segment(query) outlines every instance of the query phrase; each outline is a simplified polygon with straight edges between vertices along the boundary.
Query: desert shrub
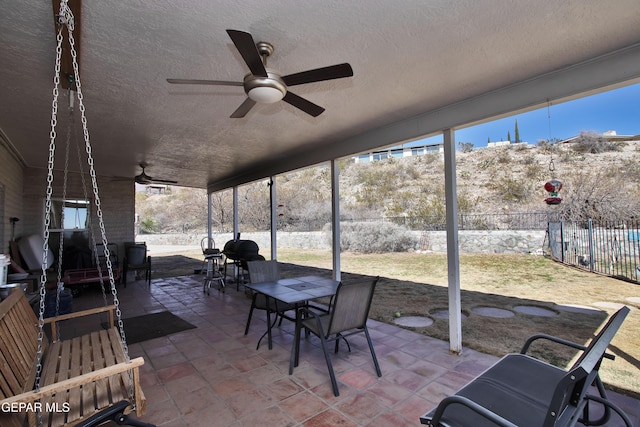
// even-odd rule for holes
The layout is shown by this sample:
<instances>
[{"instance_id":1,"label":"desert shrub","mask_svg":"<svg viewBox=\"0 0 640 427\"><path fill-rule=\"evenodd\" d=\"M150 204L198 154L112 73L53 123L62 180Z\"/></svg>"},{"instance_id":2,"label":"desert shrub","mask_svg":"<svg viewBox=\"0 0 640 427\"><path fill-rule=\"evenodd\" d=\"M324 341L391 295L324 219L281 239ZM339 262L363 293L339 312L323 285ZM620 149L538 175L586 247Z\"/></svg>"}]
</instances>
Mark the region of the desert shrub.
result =
<instances>
[{"instance_id":1,"label":"desert shrub","mask_svg":"<svg viewBox=\"0 0 640 427\"><path fill-rule=\"evenodd\" d=\"M543 152L552 152L557 151L558 147L559 146L555 143L558 141L547 140L545 139L541 139L537 141L536 146Z\"/></svg>"},{"instance_id":2,"label":"desert shrub","mask_svg":"<svg viewBox=\"0 0 640 427\"><path fill-rule=\"evenodd\" d=\"M497 159L498 163L503 164L510 164L512 161L511 156L508 151L509 150L505 149L503 150L497 151Z\"/></svg>"},{"instance_id":3,"label":"desert shrub","mask_svg":"<svg viewBox=\"0 0 640 427\"><path fill-rule=\"evenodd\" d=\"M613 151L621 151L623 145L614 141L609 141L603 136L595 132L586 132L581 132L572 148L577 152L582 153L588 153L595 154Z\"/></svg>"},{"instance_id":4,"label":"desert shrub","mask_svg":"<svg viewBox=\"0 0 640 427\"><path fill-rule=\"evenodd\" d=\"M364 253L404 252L414 247L415 240L411 232L403 226L392 223L375 221L377 222L342 222L340 226L340 242L341 250L346 250ZM331 239L331 228L328 224L324 230L329 239Z\"/></svg>"},{"instance_id":5,"label":"desert shrub","mask_svg":"<svg viewBox=\"0 0 640 427\"><path fill-rule=\"evenodd\" d=\"M140 225L139 230L140 234L152 234L158 231L159 225L159 223L155 218L151 217L146 217L140 221Z\"/></svg>"},{"instance_id":6,"label":"desert shrub","mask_svg":"<svg viewBox=\"0 0 640 427\"><path fill-rule=\"evenodd\" d=\"M496 193L495 200L500 200L504 202L514 202L518 203L526 200L530 193L528 183L522 180L512 178L512 177L506 175L500 178L488 182L485 187L495 193Z\"/></svg>"},{"instance_id":7,"label":"desert shrub","mask_svg":"<svg viewBox=\"0 0 640 427\"><path fill-rule=\"evenodd\" d=\"M525 172L525 176L532 178L538 179L542 179L542 178L546 172L546 170L538 163L531 163L526 165Z\"/></svg>"}]
</instances>

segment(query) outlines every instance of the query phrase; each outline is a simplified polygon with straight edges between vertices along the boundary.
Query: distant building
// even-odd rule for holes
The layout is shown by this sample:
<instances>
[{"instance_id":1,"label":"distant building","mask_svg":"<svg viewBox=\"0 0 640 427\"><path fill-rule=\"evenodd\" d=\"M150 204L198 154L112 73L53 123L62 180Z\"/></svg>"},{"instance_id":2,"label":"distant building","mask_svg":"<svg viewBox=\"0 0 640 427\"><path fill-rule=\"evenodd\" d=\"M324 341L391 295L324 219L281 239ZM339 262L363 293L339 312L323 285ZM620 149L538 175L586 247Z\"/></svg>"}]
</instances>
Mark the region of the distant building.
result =
<instances>
[{"instance_id":1,"label":"distant building","mask_svg":"<svg viewBox=\"0 0 640 427\"><path fill-rule=\"evenodd\" d=\"M618 142L627 141L640 141L640 135L618 135L615 130L609 130L604 132L599 136L605 140L611 142L620 141ZM559 143L570 143L581 137L583 134L584 133L559 141Z\"/></svg>"},{"instance_id":2,"label":"distant building","mask_svg":"<svg viewBox=\"0 0 640 427\"><path fill-rule=\"evenodd\" d=\"M505 140L507 141L500 141L492 142L488 142L487 147L491 148L495 147L511 145L511 141Z\"/></svg>"},{"instance_id":3,"label":"distant building","mask_svg":"<svg viewBox=\"0 0 640 427\"><path fill-rule=\"evenodd\" d=\"M357 156L353 157L354 162L358 163L361 162L368 162L394 158L400 158L423 155L433 153L441 153L444 151L444 147L443 143L418 146L409 146L393 147L386 149L367 153L363 153Z\"/></svg>"},{"instance_id":4,"label":"distant building","mask_svg":"<svg viewBox=\"0 0 640 427\"><path fill-rule=\"evenodd\" d=\"M145 186L144 190L147 195L157 195L169 193L171 192L171 188L168 185L150 184Z\"/></svg>"}]
</instances>

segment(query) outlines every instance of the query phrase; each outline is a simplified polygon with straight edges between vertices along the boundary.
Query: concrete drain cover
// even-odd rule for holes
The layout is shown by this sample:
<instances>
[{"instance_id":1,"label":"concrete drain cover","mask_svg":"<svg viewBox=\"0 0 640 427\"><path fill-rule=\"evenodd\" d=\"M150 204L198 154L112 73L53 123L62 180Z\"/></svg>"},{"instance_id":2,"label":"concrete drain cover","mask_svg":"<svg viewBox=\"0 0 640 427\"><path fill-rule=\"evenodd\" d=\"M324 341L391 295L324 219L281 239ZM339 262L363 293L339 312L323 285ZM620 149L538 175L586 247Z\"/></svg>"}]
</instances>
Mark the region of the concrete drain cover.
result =
<instances>
[{"instance_id":1,"label":"concrete drain cover","mask_svg":"<svg viewBox=\"0 0 640 427\"><path fill-rule=\"evenodd\" d=\"M441 319L448 319L449 317L449 311L445 309L441 310L439 310L432 313L431 314L433 317ZM465 313L461 313L461 318L467 318L467 316Z\"/></svg>"},{"instance_id":2,"label":"concrete drain cover","mask_svg":"<svg viewBox=\"0 0 640 427\"><path fill-rule=\"evenodd\" d=\"M433 325L433 321L430 317L416 316L403 316L395 319L394 322L395 324L401 326L418 328L416 327L427 327Z\"/></svg>"},{"instance_id":3,"label":"concrete drain cover","mask_svg":"<svg viewBox=\"0 0 640 427\"><path fill-rule=\"evenodd\" d=\"M479 306L481 307L476 307L472 309L472 312L481 316L487 317L500 318L509 318L515 315L512 311L493 307Z\"/></svg>"},{"instance_id":4,"label":"concrete drain cover","mask_svg":"<svg viewBox=\"0 0 640 427\"><path fill-rule=\"evenodd\" d=\"M514 310L520 313L537 316L546 317L553 317L558 315L558 313L550 309L542 307L536 306L531 306L523 305L514 307Z\"/></svg>"}]
</instances>

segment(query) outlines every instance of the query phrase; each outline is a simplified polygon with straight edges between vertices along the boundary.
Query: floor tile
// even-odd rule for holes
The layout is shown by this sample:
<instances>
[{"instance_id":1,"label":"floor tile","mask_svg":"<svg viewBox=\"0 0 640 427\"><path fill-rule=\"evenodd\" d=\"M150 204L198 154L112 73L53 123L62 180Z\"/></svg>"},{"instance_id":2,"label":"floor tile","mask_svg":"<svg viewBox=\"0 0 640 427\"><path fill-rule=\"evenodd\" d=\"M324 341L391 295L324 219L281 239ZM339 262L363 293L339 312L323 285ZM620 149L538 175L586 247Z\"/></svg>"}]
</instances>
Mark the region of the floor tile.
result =
<instances>
[{"instance_id":1,"label":"floor tile","mask_svg":"<svg viewBox=\"0 0 640 427\"><path fill-rule=\"evenodd\" d=\"M150 288L143 282L130 282L126 288L118 287L123 317L168 310L197 326L191 330L130 345L129 354L145 358L140 380L147 399L147 412L140 420L163 427L186 426L242 427L258 425L300 427L344 426L419 426L419 417L495 362L498 358L466 349L459 356L449 352L448 344L399 327L369 320L368 324L383 375L378 379L365 338L357 335L350 337L351 353L342 345L338 354L330 353L341 395L334 396L325 359L316 336L301 340L300 363L289 376L289 363L294 327L289 321L274 330L272 351L264 343L256 351L256 343L266 327L265 321L256 314L248 336L243 334L250 303L243 291L237 292L233 283L223 294L212 290L211 295L202 294L202 276L195 275L166 279L154 279ZM102 305L102 293L87 291L74 301L74 309L91 308ZM640 415L640 401L615 394L611 394L638 422ZM74 333L83 333L97 326L91 324L74 325ZM620 423L614 420L606 425L617 427Z\"/></svg>"}]
</instances>

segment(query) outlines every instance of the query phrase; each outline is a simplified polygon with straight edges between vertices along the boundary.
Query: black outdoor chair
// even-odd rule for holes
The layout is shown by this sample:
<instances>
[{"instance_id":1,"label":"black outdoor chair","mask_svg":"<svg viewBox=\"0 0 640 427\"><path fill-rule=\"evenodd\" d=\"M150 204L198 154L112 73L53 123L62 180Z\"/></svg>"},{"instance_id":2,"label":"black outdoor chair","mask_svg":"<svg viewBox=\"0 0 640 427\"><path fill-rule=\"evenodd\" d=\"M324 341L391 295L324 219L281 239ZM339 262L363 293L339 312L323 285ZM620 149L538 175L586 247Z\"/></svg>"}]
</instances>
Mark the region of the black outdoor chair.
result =
<instances>
[{"instance_id":1,"label":"black outdoor chair","mask_svg":"<svg viewBox=\"0 0 640 427\"><path fill-rule=\"evenodd\" d=\"M619 414L627 427L632 427L631 421L625 413L608 399L598 373L603 358L614 358L604 352L629 312L629 307L623 307L613 315L587 347L541 333L528 339L520 353L507 355L452 396L447 397L435 408L420 418L422 424L439 427L551 427L569 427L581 423L588 426L601 426L609 421L611 410ZM583 351L576 362L567 370L552 365L525 354L531 343L539 339L544 339ZM604 415L599 420L590 420L589 405L592 401L604 405ZM588 393L592 385L596 386L599 397Z\"/></svg>"},{"instance_id":2,"label":"black outdoor chair","mask_svg":"<svg viewBox=\"0 0 640 427\"><path fill-rule=\"evenodd\" d=\"M108 421L119 425L128 425L136 427L157 427L153 424L142 422L125 413L130 404L127 400L122 400L106 408L86 419L77 424L76 427L95 427L105 425Z\"/></svg>"},{"instance_id":3,"label":"black outdoor chair","mask_svg":"<svg viewBox=\"0 0 640 427\"><path fill-rule=\"evenodd\" d=\"M267 317L267 323L272 326L273 327L280 317L280 325L285 317L290 320L296 320L291 317L285 315L285 312L296 309L296 305L283 303L258 292L253 292L252 298L252 302L245 329L245 335L249 334L248 333L254 309L262 310L266 311ZM249 277L251 283L256 283L274 281L280 279L280 270L278 262L274 260L267 261L265 260L258 260L254 261L247 261L246 264L248 269ZM272 349L272 341L270 335L268 341L269 349ZM271 325L271 314L275 315L273 325ZM256 349L258 349L263 335L258 342ZM272 327L268 327L269 335Z\"/></svg>"},{"instance_id":4,"label":"black outdoor chair","mask_svg":"<svg viewBox=\"0 0 640 427\"><path fill-rule=\"evenodd\" d=\"M140 270L144 271L145 275L145 279L150 287L151 275L151 256L147 256L147 248L146 243L127 243L125 246L125 256L123 262L123 283L126 287L128 271L134 271L137 275Z\"/></svg>"},{"instance_id":5,"label":"black outdoor chair","mask_svg":"<svg viewBox=\"0 0 640 427\"><path fill-rule=\"evenodd\" d=\"M351 348L345 337L359 333L364 333L370 350L378 377L382 376L381 371L367 326L367 320L375 288L378 278L348 284L340 283L328 312L320 314L303 307L299 309L295 331L294 343L291 354L289 374L293 373L294 367L298 366L299 358L301 329L304 328L315 335L319 337L331 379L334 395L339 396L338 386L327 345L331 341L335 341L335 352L338 353L339 339L344 339L350 352Z\"/></svg>"}]
</instances>

